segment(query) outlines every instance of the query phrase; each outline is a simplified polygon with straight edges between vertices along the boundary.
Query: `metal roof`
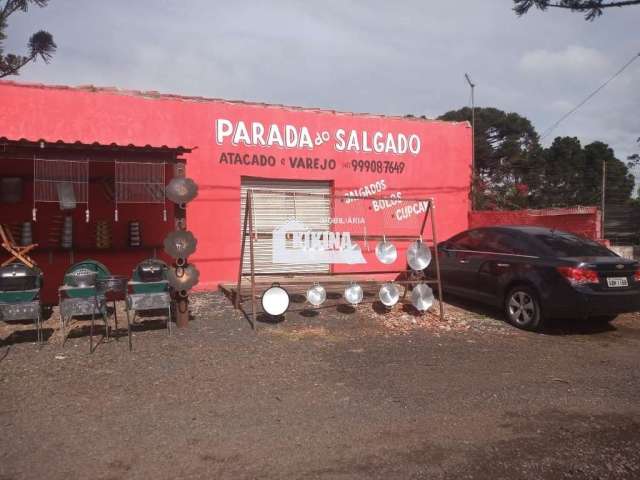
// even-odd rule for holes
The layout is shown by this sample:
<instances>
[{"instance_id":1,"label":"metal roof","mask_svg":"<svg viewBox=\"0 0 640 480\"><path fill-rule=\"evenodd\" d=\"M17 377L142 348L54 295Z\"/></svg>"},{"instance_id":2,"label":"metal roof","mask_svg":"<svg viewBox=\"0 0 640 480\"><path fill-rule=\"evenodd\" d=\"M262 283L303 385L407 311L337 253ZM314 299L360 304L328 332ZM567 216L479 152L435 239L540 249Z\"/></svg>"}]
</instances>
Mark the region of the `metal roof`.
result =
<instances>
[{"instance_id":1,"label":"metal roof","mask_svg":"<svg viewBox=\"0 0 640 480\"><path fill-rule=\"evenodd\" d=\"M115 143L105 144L97 142L87 143L78 141L70 142L59 139L53 139L39 138L29 139L25 138L13 139L5 137L0 137L0 148L3 146L20 146L40 148L51 147L100 150L103 151L108 150L146 152L157 152L162 151L165 153L174 153L179 154L191 152L191 148L180 146L173 147L165 145L154 146L150 145L118 144Z\"/></svg>"}]
</instances>

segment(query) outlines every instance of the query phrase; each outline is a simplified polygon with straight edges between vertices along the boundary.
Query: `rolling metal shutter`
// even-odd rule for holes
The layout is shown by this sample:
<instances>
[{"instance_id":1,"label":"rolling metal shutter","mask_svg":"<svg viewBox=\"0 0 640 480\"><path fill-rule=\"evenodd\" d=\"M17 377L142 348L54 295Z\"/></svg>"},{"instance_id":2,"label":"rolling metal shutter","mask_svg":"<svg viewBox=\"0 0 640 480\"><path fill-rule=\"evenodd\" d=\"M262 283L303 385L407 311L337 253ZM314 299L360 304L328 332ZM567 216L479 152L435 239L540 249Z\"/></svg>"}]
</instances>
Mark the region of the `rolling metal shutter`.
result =
<instances>
[{"instance_id":1,"label":"rolling metal shutter","mask_svg":"<svg viewBox=\"0 0 640 480\"><path fill-rule=\"evenodd\" d=\"M241 179L241 206L240 213L241 235L243 225L245 209L246 195L248 189L261 190L268 190L268 193L253 191L253 208L254 228L257 233L272 233L274 229L293 217L300 220L310 229L327 230L328 226L327 220L330 216L331 200L329 196L331 192L331 183L311 181L245 178ZM255 271L260 273L281 272L296 273L305 272L329 273L329 265L325 264L316 265L272 264L272 238L259 238L254 244ZM250 272L249 244L247 239L243 261L243 272ZM324 194L311 196L295 195L301 193Z\"/></svg>"}]
</instances>

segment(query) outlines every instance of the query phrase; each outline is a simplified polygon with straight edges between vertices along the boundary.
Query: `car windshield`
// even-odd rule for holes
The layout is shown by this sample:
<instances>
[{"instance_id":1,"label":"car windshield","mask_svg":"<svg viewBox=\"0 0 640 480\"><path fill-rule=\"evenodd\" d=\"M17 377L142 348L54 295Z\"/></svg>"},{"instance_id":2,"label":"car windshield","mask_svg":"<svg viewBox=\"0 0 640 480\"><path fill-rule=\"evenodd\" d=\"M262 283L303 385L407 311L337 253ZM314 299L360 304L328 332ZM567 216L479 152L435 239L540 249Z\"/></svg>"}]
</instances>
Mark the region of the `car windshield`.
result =
<instances>
[{"instance_id":1,"label":"car windshield","mask_svg":"<svg viewBox=\"0 0 640 480\"><path fill-rule=\"evenodd\" d=\"M552 250L557 257L576 257L599 256L608 256L606 257L617 256L613 252L596 242L564 232L554 232L535 235L535 238L542 242L546 246Z\"/></svg>"}]
</instances>

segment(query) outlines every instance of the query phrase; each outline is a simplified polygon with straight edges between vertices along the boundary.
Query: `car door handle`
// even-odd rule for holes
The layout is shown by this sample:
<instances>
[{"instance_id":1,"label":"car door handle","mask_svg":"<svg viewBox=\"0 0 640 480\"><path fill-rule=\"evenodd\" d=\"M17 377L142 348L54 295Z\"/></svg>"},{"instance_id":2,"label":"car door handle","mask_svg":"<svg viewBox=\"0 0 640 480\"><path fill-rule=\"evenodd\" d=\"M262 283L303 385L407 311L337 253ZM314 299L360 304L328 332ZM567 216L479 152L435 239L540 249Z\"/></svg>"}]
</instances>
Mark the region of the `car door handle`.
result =
<instances>
[{"instance_id":1,"label":"car door handle","mask_svg":"<svg viewBox=\"0 0 640 480\"><path fill-rule=\"evenodd\" d=\"M464 264L468 264L469 262L470 261L465 259L461 259L460 258L459 263Z\"/></svg>"},{"instance_id":2,"label":"car door handle","mask_svg":"<svg viewBox=\"0 0 640 480\"><path fill-rule=\"evenodd\" d=\"M501 268L510 267L510 264L506 263L496 263L497 267L503 267Z\"/></svg>"}]
</instances>

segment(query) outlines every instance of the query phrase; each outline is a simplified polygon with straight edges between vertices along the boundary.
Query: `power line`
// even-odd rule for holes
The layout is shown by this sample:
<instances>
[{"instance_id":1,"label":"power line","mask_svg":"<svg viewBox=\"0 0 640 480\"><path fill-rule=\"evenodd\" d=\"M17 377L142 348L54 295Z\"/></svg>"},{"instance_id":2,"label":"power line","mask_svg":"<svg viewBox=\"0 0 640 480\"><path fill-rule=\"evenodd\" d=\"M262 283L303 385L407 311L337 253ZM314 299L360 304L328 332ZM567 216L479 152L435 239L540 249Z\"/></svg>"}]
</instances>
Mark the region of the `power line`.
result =
<instances>
[{"instance_id":1,"label":"power line","mask_svg":"<svg viewBox=\"0 0 640 480\"><path fill-rule=\"evenodd\" d=\"M636 60L640 57L640 53L634 55L631 59L622 66L617 72L591 93L582 101L571 110L563 115L563 116L548 128L546 129L540 137L541 140L547 136L563 121L575 112L598 93L620 74Z\"/></svg>"}]
</instances>

